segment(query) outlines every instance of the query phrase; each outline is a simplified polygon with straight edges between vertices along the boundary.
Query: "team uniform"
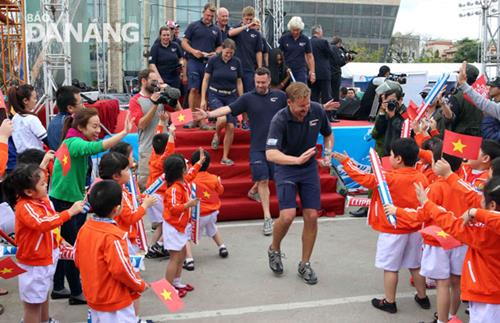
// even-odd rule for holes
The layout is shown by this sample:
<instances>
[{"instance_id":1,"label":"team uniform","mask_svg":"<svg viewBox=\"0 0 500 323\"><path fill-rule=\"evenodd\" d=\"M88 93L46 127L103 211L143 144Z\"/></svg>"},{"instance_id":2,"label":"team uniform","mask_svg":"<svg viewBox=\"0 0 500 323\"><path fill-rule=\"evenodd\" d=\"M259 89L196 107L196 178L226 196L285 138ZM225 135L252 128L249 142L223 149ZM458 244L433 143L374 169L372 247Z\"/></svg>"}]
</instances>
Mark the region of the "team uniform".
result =
<instances>
[{"instance_id":1,"label":"team uniform","mask_svg":"<svg viewBox=\"0 0 500 323\"><path fill-rule=\"evenodd\" d=\"M255 89L254 76L255 70L257 66L257 61L256 56L259 52L262 53L262 35L257 29L249 29L247 28L232 38L236 44L236 51L235 56L239 58L241 61L243 69L243 78L242 76L244 91L245 93Z\"/></svg>"},{"instance_id":2,"label":"team uniform","mask_svg":"<svg viewBox=\"0 0 500 323\"><path fill-rule=\"evenodd\" d=\"M274 164L267 161L265 154L267 137L271 121L277 112L287 105L287 98L285 93L279 90L269 90L266 94L262 95L254 90L245 94L229 105L232 115L236 116L243 113L247 113L251 121L250 128L251 129L250 136L251 140L250 145L250 165L253 182L262 180L273 179L274 175Z\"/></svg>"},{"instance_id":3,"label":"team uniform","mask_svg":"<svg viewBox=\"0 0 500 323\"><path fill-rule=\"evenodd\" d=\"M418 223L404 227L398 225L395 229L389 222L384 212L374 175L365 173L358 169L356 166L349 158L342 163L347 174L356 182L365 187L373 190L368 216L368 224L375 230L379 232L377 246L375 266L386 271L397 272L402 268L415 269L420 268L420 264L422 251L422 239L418 231L422 225ZM406 208L415 209L420 206L414 190L405 190L405 188L413 187L414 183L420 182L424 187L428 187L428 180L425 175L413 168L409 167L389 171L385 173L386 180L395 206L399 208Z\"/></svg>"},{"instance_id":4,"label":"team uniform","mask_svg":"<svg viewBox=\"0 0 500 323\"><path fill-rule=\"evenodd\" d=\"M243 73L241 61L236 57L232 57L227 63L222 59L221 55L217 54L208 61L205 71L205 73L210 74L210 78L207 95L208 99L208 106L213 110L228 105L236 100L238 96L237 89L237 80L243 78ZM227 121L231 123L235 126L237 125L237 119L231 115L226 115Z\"/></svg>"},{"instance_id":5,"label":"team uniform","mask_svg":"<svg viewBox=\"0 0 500 323\"><path fill-rule=\"evenodd\" d=\"M282 109L272 119L267 141L265 150L276 149L287 155L294 156L299 156L309 149L316 146L317 138L320 133L325 137L333 134L325 112L319 103L311 102L310 109L303 122L296 121L290 111L288 107ZM296 198L297 190L301 200L302 208L307 209L320 209L320 183L317 163L314 157L302 165L282 165L276 164L274 178L276 186L280 210L295 208L297 207Z\"/></svg>"},{"instance_id":6,"label":"team uniform","mask_svg":"<svg viewBox=\"0 0 500 323\"><path fill-rule=\"evenodd\" d=\"M174 41L170 41L167 46L163 45L160 41L156 41L151 48L149 60L149 64L154 64L158 70L163 81L169 85L175 88L180 89L181 83L179 72L180 62L179 64L179 59L183 57L182 51L180 46Z\"/></svg>"},{"instance_id":7,"label":"team uniform","mask_svg":"<svg viewBox=\"0 0 500 323\"><path fill-rule=\"evenodd\" d=\"M202 20L198 20L188 25L188 26L185 32L184 38L188 40L192 48L208 53L213 52L222 44L222 35L220 30L215 24L205 25ZM199 59L187 52L188 91L194 88L200 90L205 69L205 64L207 63L207 59L203 57Z\"/></svg>"},{"instance_id":8,"label":"team uniform","mask_svg":"<svg viewBox=\"0 0 500 323\"><path fill-rule=\"evenodd\" d=\"M118 322L133 323L137 322L133 306L133 301L139 298L146 287L145 283L134 270L130 262L127 244L127 233L120 229L112 219L93 217L88 219L79 232L75 246L75 264L80 270L83 291L92 315L92 322Z\"/></svg>"},{"instance_id":9,"label":"team uniform","mask_svg":"<svg viewBox=\"0 0 500 323\"><path fill-rule=\"evenodd\" d=\"M46 198L38 200L21 198L16 204L15 221L15 230L17 246L17 251L16 256L19 266L27 271L19 276L19 292L21 300L26 303L35 304L44 303L52 286L52 278L55 272L59 253L59 242L53 230L60 227L64 222L70 219L70 215L67 210L57 214L54 210L49 200Z\"/></svg>"},{"instance_id":10,"label":"team uniform","mask_svg":"<svg viewBox=\"0 0 500 323\"><path fill-rule=\"evenodd\" d=\"M0 176L4 176L3 175L7 166L8 158L8 144L4 143L0 143Z\"/></svg>"},{"instance_id":11,"label":"team uniform","mask_svg":"<svg viewBox=\"0 0 500 323\"><path fill-rule=\"evenodd\" d=\"M205 232L207 236L214 237L217 232L216 222L218 213L221 206L221 201L219 197L224 192L224 188L219 177L206 171L198 173L196 177L193 181L196 185L198 192L201 192L200 201L200 231L201 233Z\"/></svg>"},{"instance_id":12,"label":"team uniform","mask_svg":"<svg viewBox=\"0 0 500 323\"><path fill-rule=\"evenodd\" d=\"M459 175L463 178L465 182L470 183L477 191L481 192L484 186L489 179L489 174L488 170L481 171L477 170L474 169L467 164L464 164Z\"/></svg>"},{"instance_id":13,"label":"team uniform","mask_svg":"<svg viewBox=\"0 0 500 323\"><path fill-rule=\"evenodd\" d=\"M430 215L437 225L441 227L444 231L450 234L458 240L468 245L464 261L464 268L462 272L461 283L461 296L462 300L469 301L470 322L474 323L491 322L497 322L500 317L500 250L498 247L500 244L500 236L480 221L487 219L484 215L483 211L478 210L476 217L476 221L464 226L462 218L456 218L454 214L439 207L430 200L423 207L425 213Z\"/></svg>"},{"instance_id":14,"label":"team uniform","mask_svg":"<svg viewBox=\"0 0 500 323\"><path fill-rule=\"evenodd\" d=\"M190 184L197 175L201 166L198 162L188 171L184 178L184 182L178 181L174 183L169 187L167 189L164 196L164 207L162 229L164 248L167 250L181 251L191 237L191 226L190 222L191 218L191 208L185 210L183 205L191 199L191 189Z\"/></svg>"},{"instance_id":15,"label":"team uniform","mask_svg":"<svg viewBox=\"0 0 500 323\"><path fill-rule=\"evenodd\" d=\"M297 40L294 39L290 32L286 32L279 40L279 49L283 52L286 65L291 69L295 79L297 82L301 82L307 84L307 67L305 58L305 54L312 53L311 41L308 37L301 33Z\"/></svg>"}]
</instances>

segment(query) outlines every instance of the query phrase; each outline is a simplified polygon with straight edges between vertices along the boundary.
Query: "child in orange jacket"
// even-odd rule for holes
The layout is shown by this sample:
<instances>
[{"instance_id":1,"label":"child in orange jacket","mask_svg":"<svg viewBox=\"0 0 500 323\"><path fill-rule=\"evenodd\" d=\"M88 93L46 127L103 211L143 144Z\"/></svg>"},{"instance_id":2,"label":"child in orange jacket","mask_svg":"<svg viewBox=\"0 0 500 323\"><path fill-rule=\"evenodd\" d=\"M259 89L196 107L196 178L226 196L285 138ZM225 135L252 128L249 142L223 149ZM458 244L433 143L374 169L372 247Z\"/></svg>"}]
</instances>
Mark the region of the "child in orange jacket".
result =
<instances>
[{"instance_id":1,"label":"child in orange jacket","mask_svg":"<svg viewBox=\"0 0 500 323\"><path fill-rule=\"evenodd\" d=\"M450 317L455 317L461 304L460 293L460 277L462 274L462 267L467 247L463 245L447 250L443 249L437 239L427 234L423 234L424 245L420 274L425 277L436 281L437 289L437 323L447 322ZM468 203L460 194L456 194L451 185L449 185L443 177L437 177L436 181L430 184L427 189L428 193L428 198L437 205L445 208L453 213L456 217L460 217L463 213L469 209ZM396 214L398 221L398 225L403 226L407 223L410 227L420 223L424 227L436 225L433 220L425 215L422 209L408 209L396 207L392 205L383 205L387 213ZM434 151L433 158L434 158L433 169L436 170L436 162L442 158L448 161L453 172L457 172L460 168L462 161L460 158L442 153L442 144L439 144Z\"/></svg>"},{"instance_id":2,"label":"child in orange jacket","mask_svg":"<svg viewBox=\"0 0 500 323\"><path fill-rule=\"evenodd\" d=\"M175 147L175 126L172 124L169 128L169 134L162 133L168 122L168 113L162 113L157 130L157 134L153 138L152 144L153 150L149 162L149 174L146 186L147 188L156 181L163 173L163 166L164 162L170 155L174 153ZM147 212L149 218L153 224L154 230L152 238L152 244L146 255L147 258L163 258L169 256L163 247L162 235L163 209L163 196L166 189L166 185L162 185L154 195L160 201L154 204Z\"/></svg>"},{"instance_id":3,"label":"child in orange jacket","mask_svg":"<svg viewBox=\"0 0 500 323\"><path fill-rule=\"evenodd\" d=\"M180 297L183 297L194 288L188 284L182 284L181 280L182 266L186 256L186 246L191 236L191 208L197 205L200 199L191 197L191 183L195 178L205 159L203 152L200 152L200 159L188 172L183 156L174 154L168 157L164 164L165 177L167 188L164 198L163 229L163 237L165 249L167 249L170 255L170 259L166 271L166 278L178 291Z\"/></svg>"},{"instance_id":4,"label":"child in orange jacket","mask_svg":"<svg viewBox=\"0 0 500 323\"><path fill-rule=\"evenodd\" d=\"M417 195L425 213L429 217L446 232L469 247L465 256L461 284L461 294L463 300L469 301L470 322L497 322L500 315L500 247L500 235L483 222L485 211L468 212L461 218L456 218L454 214L438 206L428 199L423 187L417 185ZM500 177L494 177L485 184L483 192L484 198L482 204L483 208L490 211L500 211Z\"/></svg>"},{"instance_id":5,"label":"child in orange jacket","mask_svg":"<svg viewBox=\"0 0 500 323\"><path fill-rule=\"evenodd\" d=\"M375 175L361 172L352 162L348 156L334 152L333 157L343 165L346 172L352 179L363 186L373 190L368 217L368 223L374 230L379 231L376 256L375 266L384 270L384 282L385 298L372 300L372 305L381 310L391 313L396 313L397 309L395 300L398 277L398 273L401 268L408 268L412 275L417 292L414 299L423 309L430 309L430 303L425 291L425 278L419 274L420 266L422 239L418 232L419 226L401 228L392 226L385 215L377 187ZM415 194L406 189L418 181L426 187L428 183L426 176L414 168L418 158L419 148L413 139L403 138L394 141L391 147L390 160L393 170L385 173L386 180L395 205L404 208L415 208L419 205Z\"/></svg>"},{"instance_id":6,"label":"child in orange jacket","mask_svg":"<svg viewBox=\"0 0 500 323\"><path fill-rule=\"evenodd\" d=\"M492 165L492 161L496 158L500 156L500 143L493 140L483 140L482 142L479 156L477 160L469 160L468 163L464 164L464 168L463 173L460 174L460 177L477 189L478 192L481 192L484 185L490 177L489 171Z\"/></svg>"},{"instance_id":7,"label":"child in orange jacket","mask_svg":"<svg viewBox=\"0 0 500 323\"><path fill-rule=\"evenodd\" d=\"M34 164L26 164L18 167L9 175L5 181L6 194L11 205L15 201L15 213L16 217L15 230L17 246L16 257L20 267L27 271L19 276L19 293L24 306L24 322L52 322L48 315L49 311L48 295L59 256L59 241L53 230L58 228L73 216L83 211L83 201L75 202L70 209L57 214L54 210L48 198L47 191L47 182L44 171Z\"/></svg>"},{"instance_id":8,"label":"child in orange jacket","mask_svg":"<svg viewBox=\"0 0 500 323\"><path fill-rule=\"evenodd\" d=\"M225 258L229 255L228 251L217 229L216 223L221 203L219 196L223 194L224 190L220 177L210 173L207 171L210 164L210 156L208 152L204 150L205 161L202 165L199 172L192 183L196 184L198 195L200 198L200 223L199 228L200 236L204 231L207 236L211 237L219 248L219 256ZM184 263L183 268L190 271L194 270L194 261L191 250L191 244L188 242L186 250L186 259ZM200 151L198 150L191 155L191 164L194 165L200 160Z\"/></svg>"},{"instance_id":9,"label":"child in orange jacket","mask_svg":"<svg viewBox=\"0 0 500 323\"><path fill-rule=\"evenodd\" d=\"M134 270L130 262L127 241L127 233L118 227L113 219L120 215L123 195L122 189L117 182L110 180L103 180L93 185L88 197L88 201L94 213L86 222L79 231L75 245L75 264L79 269L84 294L91 312L93 322L107 322L136 323L138 319L135 313L133 303L146 288L146 284Z\"/></svg>"}]
</instances>

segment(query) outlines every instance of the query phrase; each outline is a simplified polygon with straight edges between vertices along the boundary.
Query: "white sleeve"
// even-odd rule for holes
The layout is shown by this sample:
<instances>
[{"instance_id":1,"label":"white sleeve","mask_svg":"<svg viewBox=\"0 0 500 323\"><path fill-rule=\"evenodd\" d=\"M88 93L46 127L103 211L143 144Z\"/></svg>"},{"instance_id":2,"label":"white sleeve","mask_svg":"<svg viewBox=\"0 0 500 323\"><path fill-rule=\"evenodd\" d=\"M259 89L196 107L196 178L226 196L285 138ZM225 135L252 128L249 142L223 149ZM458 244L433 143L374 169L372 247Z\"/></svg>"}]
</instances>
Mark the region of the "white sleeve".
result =
<instances>
[{"instance_id":1,"label":"white sleeve","mask_svg":"<svg viewBox=\"0 0 500 323\"><path fill-rule=\"evenodd\" d=\"M44 140L47 136L47 132L38 117L33 115L29 115L29 120L28 125L29 123L30 131L40 140Z\"/></svg>"}]
</instances>

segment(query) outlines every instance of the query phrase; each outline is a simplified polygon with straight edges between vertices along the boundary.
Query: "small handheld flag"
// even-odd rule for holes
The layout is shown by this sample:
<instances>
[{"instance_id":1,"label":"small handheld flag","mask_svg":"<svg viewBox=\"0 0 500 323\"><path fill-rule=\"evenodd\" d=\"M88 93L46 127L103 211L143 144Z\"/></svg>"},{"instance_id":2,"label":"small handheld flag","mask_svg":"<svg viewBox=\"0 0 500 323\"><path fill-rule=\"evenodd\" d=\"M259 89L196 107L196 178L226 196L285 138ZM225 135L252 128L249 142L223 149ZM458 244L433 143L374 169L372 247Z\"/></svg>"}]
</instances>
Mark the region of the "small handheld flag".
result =
<instances>
[{"instance_id":1,"label":"small handheld flag","mask_svg":"<svg viewBox=\"0 0 500 323\"><path fill-rule=\"evenodd\" d=\"M407 138L411 137L411 133L410 120L408 119L406 119L403 121L401 133L401 138Z\"/></svg>"},{"instance_id":2,"label":"small handheld flag","mask_svg":"<svg viewBox=\"0 0 500 323\"><path fill-rule=\"evenodd\" d=\"M129 180L127 184L127 187L132 196L132 203L135 212L139 206L139 196L138 192L139 192L137 183L136 178L131 170L129 168ZM135 224L138 232L137 242L140 249L147 252L148 247L147 242L147 238L145 232L144 224L142 219L141 219Z\"/></svg>"},{"instance_id":3,"label":"small handheld flag","mask_svg":"<svg viewBox=\"0 0 500 323\"><path fill-rule=\"evenodd\" d=\"M406 111L402 114L403 118L406 119L415 120L416 116L417 118L419 108L415 102L411 100L410 101Z\"/></svg>"},{"instance_id":4,"label":"small handheld flag","mask_svg":"<svg viewBox=\"0 0 500 323\"><path fill-rule=\"evenodd\" d=\"M165 182L165 175L163 174L144 191L144 194L150 195L155 193Z\"/></svg>"},{"instance_id":5,"label":"small handheld flag","mask_svg":"<svg viewBox=\"0 0 500 323\"><path fill-rule=\"evenodd\" d=\"M175 126L181 126L189 122L193 121L192 111L189 109L184 109L170 114L170 118L172 122Z\"/></svg>"},{"instance_id":6,"label":"small handheld flag","mask_svg":"<svg viewBox=\"0 0 500 323\"><path fill-rule=\"evenodd\" d=\"M157 281L150 284L153 290L156 295L163 303L168 310L173 313L177 312L182 309L184 305L182 301L178 295L174 287L166 280L162 278L162 280Z\"/></svg>"},{"instance_id":7,"label":"small handheld flag","mask_svg":"<svg viewBox=\"0 0 500 323\"><path fill-rule=\"evenodd\" d=\"M71 159L69 151L67 145L63 142L55 154L55 158L60 162L62 169L63 176L66 176L69 171L71 168Z\"/></svg>"},{"instance_id":8,"label":"small handheld flag","mask_svg":"<svg viewBox=\"0 0 500 323\"><path fill-rule=\"evenodd\" d=\"M378 155L373 148L370 148L369 155L372 167L373 172L377 183L377 186L383 205L389 204L393 204L392 198L389 191L388 186L383 173L380 159ZM393 214L388 214L387 217L388 221L396 228L396 216Z\"/></svg>"},{"instance_id":9,"label":"small handheld flag","mask_svg":"<svg viewBox=\"0 0 500 323\"><path fill-rule=\"evenodd\" d=\"M11 257L8 257L3 259L0 262L0 276L4 279L9 279L17 276L27 271L21 268L15 263Z\"/></svg>"},{"instance_id":10,"label":"small handheld flag","mask_svg":"<svg viewBox=\"0 0 500 323\"><path fill-rule=\"evenodd\" d=\"M477 92L479 94L486 99L488 99L489 98L487 86L486 78L484 74L481 74L472 85L473 90ZM464 94L463 96L465 100L474 105L474 103L471 99L467 94Z\"/></svg>"},{"instance_id":11,"label":"small handheld flag","mask_svg":"<svg viewBox=\"0 0 500 323\"><path fill-rule=\"evenodd\" d=\"M482 137L477 137L456 133L445 129L444 135L443 146L443 153L466 159L475 160L478 158L482 141Z\"/></svg>"},{"instance_id":12,"label":"small handheld flag","mask_svg":"<svg viewBox=\"0 0 500 323\"><path fill-rule=\"evenodd\" d=\"M436 239L443 249L447 250L455 248L461 245L462 245L460 241L457 240L449 234L444 231L441 227L434 225L430 225L432 226L428 226L423 229L419 230L419 232L423 235L421 236L427 235L431 236Z\"/></svg>"}]
</instances>

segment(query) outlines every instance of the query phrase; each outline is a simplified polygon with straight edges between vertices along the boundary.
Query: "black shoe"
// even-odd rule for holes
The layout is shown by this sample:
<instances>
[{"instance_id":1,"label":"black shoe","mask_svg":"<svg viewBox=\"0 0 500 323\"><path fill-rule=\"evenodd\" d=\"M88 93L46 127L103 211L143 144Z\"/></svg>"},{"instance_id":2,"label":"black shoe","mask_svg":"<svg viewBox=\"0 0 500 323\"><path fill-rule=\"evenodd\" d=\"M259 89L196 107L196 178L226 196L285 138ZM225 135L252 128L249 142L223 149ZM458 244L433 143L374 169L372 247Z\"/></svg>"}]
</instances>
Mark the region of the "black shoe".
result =
<instances>
[{"instance_id":1,"label":"black shoe","mask_svg":"<svg viewBox=\"0 0 500 323\"><path fill-rule=\"evenodd\" d=\"M351 216L352 217L358 218L363 217L367 217L368 209L369 208L361 208L354 212L349 212L349 213Z\"/></svg>"},{"instance_id":2,"label":"black shoe","mask_svg":"<svg viewBox=\"0 0 500 323\"><path fill-rule=\"evenodd\" d=\"M190 261L185 260L183 264L183 268L188 271L194 271L195 269L194 260L188 260Z\"/></svg>"},{"instance_id":3,"label":"black shoe","mask_svg":"<svg viewBox=\"0 0 500 323\"><path fill-rule=\"evenodd\" d=\"M83 294L80 295L75 297L71 296L69 297L68 301L69 305L83 305L87 304L87 302L83 295Z\"/></svg>"},{"instance_id":4,"label":"black shoe","mask_svg":"<svg viewBox=\"0 0 500 323\"><path fill-rule=\"evenodd\" d=\"M71 297L69 290L68 290L64 288L63 290L59 291L53 290L51 293L51 299L67 299Z\"/></svg>"},{"instance_id":5,"label":"black shoe","mask_svg":"<svg viewBox=\"0 0 500 323\"><path fill-rule=\"evenodd\" d=\"M155 243L149 248L148 253L144 256L148 259L169 258L169 254L167 250L165 250L162 246L157 243Z\"/></svg>"},{"instance_id":6,"label":"black shoe","mask_svg":"<svg viewBox=\"0 0 500 323\"><path fill-rule=\"evenodd\" d=\"M416 294L414 298L418 304L419 304L422 309L430 309L431 307L430 301L427 295L423 298L419 298Z\"/></svg>"},{"instance_id":7,"label":"black shoe","mask_svg":"<svg viewBox=\"0 0 500 323\"><path fill-rule=\"evenodd\" d=\"M219 248L219 256L223 258L224 258L228 257L228 253L229 254L227 249L226 247L223 247Z\"/></svg>"},{"instance_id":8,"label":"black shoe","mask_svg":"<svg viewBox=\"0 0 500 323\"><path fill-rule=\"evenodd\" d=\"M388 312L393 314L397 312L397 309L396 302L392 303L387 302L385 299L381 299L374 298L371 302L374 307L380 310Z\"/></svg>"}]
</instances>

